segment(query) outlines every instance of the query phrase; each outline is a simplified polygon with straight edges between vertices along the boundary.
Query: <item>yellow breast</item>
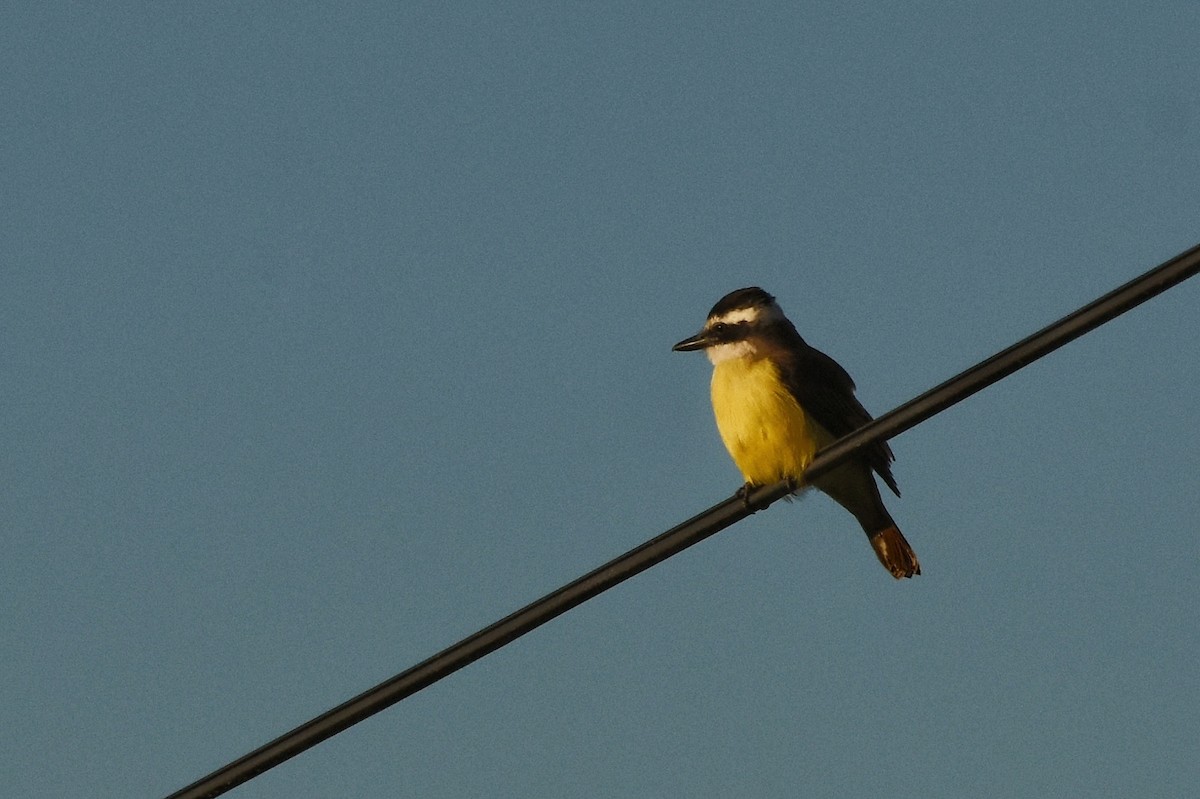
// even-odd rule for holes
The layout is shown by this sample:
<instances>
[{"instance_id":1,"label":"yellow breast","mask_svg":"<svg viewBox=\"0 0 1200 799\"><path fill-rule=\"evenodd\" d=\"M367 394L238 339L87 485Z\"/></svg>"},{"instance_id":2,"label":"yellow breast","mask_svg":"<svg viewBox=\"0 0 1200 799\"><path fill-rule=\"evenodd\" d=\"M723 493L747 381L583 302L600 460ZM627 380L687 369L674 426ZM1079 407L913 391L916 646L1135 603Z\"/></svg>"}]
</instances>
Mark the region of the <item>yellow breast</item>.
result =
<instances>
[{"instance_id":1,"label":"yellow breast","mask_svg":"<svg viewBox=\"0 0 1200 799\"><path fill-rule=\"evenodd\" d=\"M832 437L803 410L780 379L778 370L769 359L736 358L718 363L714 368L711 387L714 412L719 431L725 445L746 482L761 486L787 479L798 479L818 449L832 441Z\"/></svg>"}]
</instances>

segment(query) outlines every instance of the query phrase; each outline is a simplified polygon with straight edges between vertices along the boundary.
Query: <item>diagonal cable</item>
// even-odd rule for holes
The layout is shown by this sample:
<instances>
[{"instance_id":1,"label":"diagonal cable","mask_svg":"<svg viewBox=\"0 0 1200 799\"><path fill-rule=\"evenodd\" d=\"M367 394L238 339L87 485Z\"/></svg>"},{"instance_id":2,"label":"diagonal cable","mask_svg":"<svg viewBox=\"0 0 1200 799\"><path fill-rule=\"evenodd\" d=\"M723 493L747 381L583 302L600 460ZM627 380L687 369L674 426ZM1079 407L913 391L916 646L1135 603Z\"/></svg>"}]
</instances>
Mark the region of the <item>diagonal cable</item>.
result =
<instances>
[{"instance_id":1,"label":"diagonal cable","mask_svg":"<svg viewBox=\"0 0 1200 799\"><path fill-rule=\"evenodd\" d=\"M735 495L399 674L275 739L167 797L171 799L205 799L220 795L417 692L599 594L766 507L789 493L787 482L753 489L746 501ZM859 448L877 440L890 439L1108 321L1200 272L1200 245L1196 246L880 417L820 451L805 472L807 481L829 471Z\"/></svg>"}]
</instances>

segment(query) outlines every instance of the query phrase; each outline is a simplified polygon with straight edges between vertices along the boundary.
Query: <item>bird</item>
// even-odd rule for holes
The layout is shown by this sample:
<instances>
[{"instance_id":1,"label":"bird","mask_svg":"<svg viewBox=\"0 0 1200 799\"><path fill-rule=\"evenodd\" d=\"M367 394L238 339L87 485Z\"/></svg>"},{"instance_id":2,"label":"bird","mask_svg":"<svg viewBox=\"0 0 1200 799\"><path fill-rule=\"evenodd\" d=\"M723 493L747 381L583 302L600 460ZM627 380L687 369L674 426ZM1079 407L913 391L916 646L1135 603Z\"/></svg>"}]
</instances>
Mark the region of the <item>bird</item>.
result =
<instances>
[{"instance_id":1,"label":"bird","mask_svg":"<svg viewBox=\"0 0 1200 799\"><path fill-rule=\"evenodd\" d=\"M704 351L712 364L711 399L719 435L745 482L739 492L747 501L752 488L788 481L796 491L804 490L803 473L819 450L873 420L854 394L855 384L845 369L829 356L806 343L771 294L758 287L746 287L727 294L713 306L701 331L673 345L673 351ZM815 479L811 485L832 498L858 520L882 565L897 579L921 574L918 558L884 505L874 473L899 497L900 493L889 466L895 457L886 442L877 440L828 473Z\"/></svg>"}]
</instances>

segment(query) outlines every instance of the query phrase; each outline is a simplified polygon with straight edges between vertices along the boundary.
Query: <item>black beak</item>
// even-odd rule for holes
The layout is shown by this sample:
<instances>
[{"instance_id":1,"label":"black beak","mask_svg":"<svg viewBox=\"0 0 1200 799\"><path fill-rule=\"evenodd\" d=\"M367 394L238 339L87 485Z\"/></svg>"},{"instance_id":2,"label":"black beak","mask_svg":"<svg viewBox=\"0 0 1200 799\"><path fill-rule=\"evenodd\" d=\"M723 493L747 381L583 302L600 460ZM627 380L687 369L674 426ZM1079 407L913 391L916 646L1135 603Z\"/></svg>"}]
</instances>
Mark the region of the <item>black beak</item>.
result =
<instances>
[{"instance_id":1,"label":"black beak","mask_svg":"<svg viewBox=\"0 0 1200 799\"><path fill-rule=\"evenodd\" d=\"M710 346L711 342L706 333L702 331L675 344L672 348L673 351L678 351L682 352L700 350Z\"/></svg>"}]
</instances>

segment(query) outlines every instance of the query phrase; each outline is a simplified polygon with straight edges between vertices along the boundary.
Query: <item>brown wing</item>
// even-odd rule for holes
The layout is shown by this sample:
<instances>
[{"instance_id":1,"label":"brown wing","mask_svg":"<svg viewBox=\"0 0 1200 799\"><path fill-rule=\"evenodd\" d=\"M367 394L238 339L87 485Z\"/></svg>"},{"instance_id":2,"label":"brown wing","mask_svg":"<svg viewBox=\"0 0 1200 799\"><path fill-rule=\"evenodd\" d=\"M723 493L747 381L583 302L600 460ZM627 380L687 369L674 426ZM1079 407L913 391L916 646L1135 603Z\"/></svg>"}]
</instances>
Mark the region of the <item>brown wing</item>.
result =
<instances>
[{"instance_id":1,"label":"brown wing","mask_svg":"<svg viewBox=\"0 0 1200 799\"><path fill-rule=\"evenodd\" d=\"M774 354L781 369L781 378L799 403L819 424L836 437L847 435L871 421L872 417L854 395L855 384L849 374L833 359L804 342L797 332L791 331L795 338ZM886 441L878 441L861 450L870 466L898 497L900 492L891 473L890 463L895 457Z\"/></svg>"}]
</instances>

